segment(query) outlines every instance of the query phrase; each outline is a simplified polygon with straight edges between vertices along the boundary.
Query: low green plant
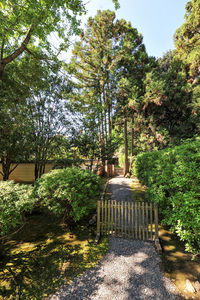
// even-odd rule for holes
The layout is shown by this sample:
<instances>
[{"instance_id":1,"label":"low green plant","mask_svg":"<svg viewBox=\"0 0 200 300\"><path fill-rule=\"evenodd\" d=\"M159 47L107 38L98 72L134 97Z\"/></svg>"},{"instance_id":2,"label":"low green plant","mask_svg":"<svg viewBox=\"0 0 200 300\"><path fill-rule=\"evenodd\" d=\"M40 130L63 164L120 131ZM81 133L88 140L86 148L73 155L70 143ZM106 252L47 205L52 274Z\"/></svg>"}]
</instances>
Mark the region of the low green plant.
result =
<instances>
[{"instance_id":1,"label":"low green plant","mask_svg":"<svg viewBox=\"0 0 200 300\"><path fill-rule=\"evenodd\" d=\"M77 168L67 168L61 169L54 170L44 175L36 181L34 189L37 198L46 206L57 215L61 215L64 214L64 217L67 222L78 221L96 207L96 199L100 194L100 180L97 175L93 174L88 171Z\"/></svg>"},{"instance_id":2,"label":"low green plant","mask_svg":"<svg viewBox=\"0 0 200 300\"><path fill-rule=\"evenodd\" d=\"M19 226L23 224L24 220L23 216L24 212L31 212L33 209L35 200L32 196L32 186L23 185L19 184L16 184L12 181L1 181L0 184L0 236L4 236L10 233Z\"/></svg>"},{"instance_id":3,"label":"low green plant","mask_svg":"<svg viewBox=\"0 0 200 300\"><path fill-rule=\"evenodd\" d=\"M162 223L170 226L173 231L175 231L181 240L185 241L186 245L186 250L194 253L199 253L200 245L200 161L200 140L195 141L190 141L178 146L159 151L144 153L139 155L136 160L135 165L136 174L141 183L147 185L147 199L148 199L159 204L159 209L162 219Z\"/></svg>"}]
</instances>

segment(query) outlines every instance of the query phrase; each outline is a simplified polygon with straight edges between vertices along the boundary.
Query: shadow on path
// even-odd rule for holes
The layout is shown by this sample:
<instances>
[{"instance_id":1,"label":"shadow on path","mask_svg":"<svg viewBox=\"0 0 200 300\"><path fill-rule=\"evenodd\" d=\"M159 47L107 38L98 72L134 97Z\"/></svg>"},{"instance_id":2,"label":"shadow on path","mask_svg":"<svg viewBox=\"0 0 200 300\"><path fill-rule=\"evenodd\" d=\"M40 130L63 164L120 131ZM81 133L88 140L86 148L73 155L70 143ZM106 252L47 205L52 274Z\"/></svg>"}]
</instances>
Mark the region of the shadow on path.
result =
<instances>
[{"instance_id":1,"label":"shadow on path","mask_svg":"<svg viewBox=\"0 0 200 300\"><path fill-rule=\"evenodd\" d=\"M74 281L71 285L67 286L60 291L58 296L52 296L51 300L59 299L84 300L88 299L95 300L143 300L154 300L182 299L178 295L175 288L171 282L163 276L159 266L160 262L159 258L155 251L153 244L146 242L122 239L110 238L110 248L107 254L98 266L86 272Z\"/></svg>"}]
</instances>

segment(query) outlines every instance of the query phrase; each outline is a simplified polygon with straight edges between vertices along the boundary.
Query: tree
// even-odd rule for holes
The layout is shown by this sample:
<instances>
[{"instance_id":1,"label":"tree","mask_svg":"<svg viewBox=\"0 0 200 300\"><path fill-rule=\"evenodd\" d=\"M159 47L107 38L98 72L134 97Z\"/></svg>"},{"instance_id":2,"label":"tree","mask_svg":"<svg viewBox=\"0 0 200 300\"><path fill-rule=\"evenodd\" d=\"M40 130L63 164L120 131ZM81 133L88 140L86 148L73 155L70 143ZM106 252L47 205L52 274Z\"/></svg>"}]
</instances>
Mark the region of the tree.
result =
<instances>
[{"instance_id":1,"label":"tree","mask_svg":"<svg viewBox=\"0 0 200 300\"><path fill-rule=\"evenodd\" d=\"M48 86L43 90L38 91L33 97L27 99L27 107L26 109L29 120L29 140L31 149L30 151L32 160L34 160L35 164L35 180L42 175L45 171L45 166L48 158L51 157L54 152L54 149L59 146L62 141L62 137L68 130L69 124L67 111L64 106L64 102L62 100L62 80L53 76L49 76L48 81Z\"/></svg>"},{"instance_id":2,"label":"tree","mask_svg":"<svg viewBox=\"0 0 200 300\"><path fill-rule=\"evenodd\" d=\"M107 158L105 154L108 152L112 133L112 120L114 96L113 97L114 83L115 79L113 73L114 66L117 59L115 54L114 43L115 32L114 31L114 22L115 16L114 12L106 11L101 12L99 11L94 19L93 18L89 18L86 31L81 33L80 42L77 42L74 47L72 62L70 67L71 71L77 80L75 85L76 89L74 94L70 94L73 96L73 101L78 109L88 118L95 122L98 132L101 158L104 165Z\"/></svg>"},{"instance_id":3,"label":"tree","mask_svg":"<svg viewBox=\"0 0 200 300\"><path fill-rule=\"evenodd\" d=\"M38 44L38 46L44 48L49 52L49 51L53 54L48 38L52 32L57 33L58 37L62 39L62 41L58 47L58 53L64 48L68 47L68 39L70 35L74 33L77 34L80 23L76 17L85 12L85 5L83 1L75 0L72 1L68 0L52 1L54 0L35 0L31 1L15 0L1 0L0 5L0 18L1 22L0 33L0 80L3 80L3 73L6 66L15 60L26 51L31 54L32 50L28 47L34 44ZM114 0L116 7L118 6L118 1ZM44 54L42 58L47 58ZM66 26L68 26L68 31L66 30Z\"/></svg>"},{"instance_id":4,"label":"tree","mask_svg":"<svg viewBox=\"0 0 200 300\"><path fill-rule=\"evenodd\" d=\"M58 36L62 38L66 44L69 33L77 31L78 22L76 19L76 15L84 12L84 4L80 1L73 1L63 0L59 1L45 0L47 1L37 0L30 1L14 0L8 1L2 0L0 7L0 20L1 18L0 37L1 52L0 61L0 79L2 79L4 68L10 63L17 59L20 55L26 51L29 52L28 46L36 41L39 42L39 46L45 47L49 52L51 47L48 38L49 34L53 32L57 32ZM67 22L70 25L69 32L63 32ZM60 45L60 51L64 45Z\"/></svg>"},{"instance_id":5,"label":"tree","mask_svg":"<svg viewBox=\"0 0 200 300\"><path fill-rule=\"evenodd\" d=\"M28 131L27 133L28 124L27 126L28 121L25 109L26 105L26 98L31 96L33 89L43 87L43 78L45 70L34 61L36 60L24 56L23 60L13 62L13 64L8 66L8 71L11 76L5 76L4 81L2 85L4 89L0 89L0 96L1 100L0 111L0 158L2 165L2 175L4 180L7 180L12 172L17 166L19 161L24 160L28 155L29 151ZM12 162L17 162L12 167L11 166ZM30 69L26 67L28 62ZM26 78L23 77L26 71ZM30 77L34 78L34 82Z\"/></svg>"},{"instance_id":6,"label":"tree","mask_svg":"<svg viewBox=\"0 0 200 300\"><path fill-rule=\"evenodd\" d=\"M122 114L124 122L124 132L125 166L125 176L129 171L128 148L128 118L131 114L132 125L133 123L133 114L136 108L129 103L135 95L139 96L143 91L143 77L145 73L145 66L148 62L148 56L147 56L144 44L142 43L143 39L136 29L132 27L130 22L128 23L124 20L119 20L118 25L120 29L120 40L118 49L120 56L118 60L117 69L117 78L118 84L116 96L117 100L117 116ZM133 130L131 130L132 138L132 144L133 142Z\"/></svg>"},{"instance_id":7,"label":"tree","mask_svg":"<svg viewBox=\"0 0 200 300\"><path fill-rule=\"evenodd\" d=\"M191 106L193 123L194 121L197 125L198 129L198 134L200 134L200 83L200 42L199 44L200 36L199 32L200 28L199 18L200 20L200 0L192 0L187 3L186 8L185 21L181 27L177 30L174 38L175 40L176 52L176 56L185 66L185 72L187 80L192 86L192 102Z\"/></svg>"},{"instance_id":8,"label":"tree","mask_svg":"<svg viewBox=\"0 0 200 300\"><path fill-rule=\"evenodd\" d=\"M193 137L197 132L197 125L192 116L192 93L191 84L187 82L187 75L184 70L185 66L172 52L165 55L157 61L157 66L152 69L151 72L148 72L144 81L145 87L145 91L144 96L141 97L141 104L139 109L138 120L139 129L138 132L138 138L142 143L143 147L141 150L146 150L161 149L169 145L173 145L180 144L182 140Z\"/></svg>"},{"instance_id":9,"label":"tree","mask_svg":"<svg viewBox=\"0 0 200 300\"><path fill-rule=\"evenodd\" d=\"M1 121L0 126L0 157L2 165L2 175L4 180L7 180L12 172L17 166L20 161L28 160L29 158L31 149L30 144L30 120L27 111L27 98L31 99L39 91L46 89L49 84L47 80L54 71L58 70L59 66L55 63L50 67L48 63L44 62L41 64L34 56L25 55L20 61L16 60L12 64L8 65L4 78L4 82L2 83L3 89L0 89L1 104L0 109L0 117ZM13 161L17 164L12 165ZM7 76L8 72L10 76Z\"/></svg>"},{"instance_id":10,"label":"tree","mask_svg":"<svg viewBox=\"0 0 200 300\"><path fill-rule=\"evenodd\" d=\"M86 31L81 33L80 41L75 44L72 61L70 69L77 80L75 84L77 93L72 96L74 102L79 109L87 115L87 117L91 116L96 123L99 135L99 140L101 157L103 164L108 157L110 157L109 150L113 146L112 140L113 118L117 105L119 110L120 104L125 115L126 109L124 99L121 95L120 86L123 80L127 80L131 76L132 80L131 84L137 85L142 75L143 65L147 56L142 42L142 38L132 26L124 20L115 20L115 12L107 11L99 11L94 18L89 18ZM127 101L131 88L129 83L129 90L126 96Z\"/></svg>"},{"instance_id":11,"label":"tree","mask_svg":"<svg viewBox=\"0 0 200 300\"><path fill-rule=\"evenodd\" d=\"M176 51L177 57L181 60L187 65L189 70L189 74L192 80L194 80L198 77L199 79L200 73L200 46L199 42L200 36L199 32L200 26L199 22L200 14L200 0L191 0L186 4L186 8L185 21L181 27L177 29L174 39L175 41Z\"/></svg>"},{"instance_id":12,"label":"tree","mask_svg":"<svg viewBox=\"0 0 200 300\"><path fill-rule=\"evenodd\" d=\"M3 177L4 181L8 180L9 176L15 169L18 165L19 161L24 159L28 152L29 148L29 143L27 137L27 120L26 115L24 111L24 107L18 103L17 105L12 105L8 110L7 106L2 110L1 108L1 116L0 139L0 155L2 167L2 172L0 172ZM14 166L11 164L15 162Z\"/></svg>"}]
</instances>

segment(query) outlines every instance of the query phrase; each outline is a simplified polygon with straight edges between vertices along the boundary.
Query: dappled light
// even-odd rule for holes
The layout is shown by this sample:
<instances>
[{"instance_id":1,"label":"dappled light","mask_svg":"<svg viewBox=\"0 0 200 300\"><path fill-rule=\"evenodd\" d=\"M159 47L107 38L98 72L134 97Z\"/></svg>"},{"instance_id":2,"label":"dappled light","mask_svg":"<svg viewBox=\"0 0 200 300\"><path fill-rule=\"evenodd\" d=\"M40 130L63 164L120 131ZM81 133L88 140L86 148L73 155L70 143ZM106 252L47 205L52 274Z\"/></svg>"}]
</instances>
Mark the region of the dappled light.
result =
<instances>
[{"instance_id":1,"label":"dappled light","mask_svg":"<svg viewBox=\"0 0 200 300\"><path fill-rule=\"evenodd\" d=\"M152 296L156 299L173 299L177 299L172 297L176 295L175 289L169 290L169 286L165 281L159 267L159 260L155 252L153 245L150 243L139 241L131 241L112 238L110 241L110 248L108 253L96 267L88 271L79 278L75 279L72 285L68 287L67 286L60 290L60 295L61 299L80 297L83 293L87 299L143 299L140 297L148 297Z\"/></svg>"},{"instance_id":2,"label":"dappled light","mask_svg":"<svg viewBox=\"0 0 200 300\"><path fill-rule=\"evenodd\" d=\"M87 269L93 267L106 251L107 247L105 241L96 246L94 244L94 237L85 226L81 226L81 231L77 228L70 232L67 226L64 230L55 219L53 215L47 214L37 214L29 217L27 223L23 229L9 241L4 244L4 249L3 256L0 263L0 289L3 299L16 299L17 295L30 299L41 299L46 296L55 291L56 288L62 284L67 284L71 282L73 278ZM77 238L81 235L81 239Z\"/></svg>"},{"instance_id":3,"label":"dappled light","mask_svg":"<svg viewBox=\"0 0 200 300\"><path fill-rule=\"evenodd\" d=\"M103 300L131 300L136 299L179 300L181 296L177 294L176 286L187 299L200 300L200 62L199 39L200 0L190 0L174 1L172 6L165 1L170 9L170 22L166 22L165 27L161 26L163 13L168 14L159 0L152 5L152 1L94 0L85 1L81 0L0 0L0 230L0 300L60 300L64 299ZM140 30L146 22L150 34L155 21L159 39L159 32L165 38L165 29L170 30L183 12L186 3L183 24L173 32L174 50L169 50L169 42L165 44L166 52L160 57L150 54L147 41L150 35L144 37ZM133 23L125 17L130 13L138 15ZM151 20L153 12L156 20ZM134 27L138 20L139 28ZM154 44L156 50L161 46ZM143 9L139 12L140 4Z\"/></svg>"}]
</instances>

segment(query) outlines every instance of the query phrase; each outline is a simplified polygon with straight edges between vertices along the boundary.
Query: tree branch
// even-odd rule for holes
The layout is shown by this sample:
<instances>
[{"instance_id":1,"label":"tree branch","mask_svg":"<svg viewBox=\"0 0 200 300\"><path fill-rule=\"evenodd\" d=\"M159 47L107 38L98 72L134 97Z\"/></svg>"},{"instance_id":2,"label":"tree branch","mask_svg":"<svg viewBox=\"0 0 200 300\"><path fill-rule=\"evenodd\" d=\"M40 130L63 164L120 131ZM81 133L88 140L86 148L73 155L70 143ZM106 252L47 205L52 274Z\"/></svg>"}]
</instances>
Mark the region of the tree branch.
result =
<instances>
[{"instance_id":1,"label":"tree branch","mask_svg":"<svg viewBox=\"0 0 200 300\"><path fill-rule=\"evenodd\" d=\"M22 53L26 50L26 46L27 46L30 40L34 27L34 25L32 24L25 38L20 47L16 50L10 55L6 57L3 59L2 60L2 65L4 65L4 66L11 62L15 59Z\"/></svg>"},{"instance_id":2,"label":"tree branch","mask_svg":"<svg viewBox=\"0 0 200 300\"><path fill-rule=\"evenodd\" d=\"M18 162L9 172L9 175L16 169L19 164Z\"/></svg>"},{"instance_id":3,"label":"tree branch","mask_svg":"<svg viewBox=\"0 0 200 300\"><path fill-rule=\"evenodd\" d=\"M3 54L5 42L5 40L3 38L1 49L0 60L3 60Z\"/></svg>"}]
</instances>

